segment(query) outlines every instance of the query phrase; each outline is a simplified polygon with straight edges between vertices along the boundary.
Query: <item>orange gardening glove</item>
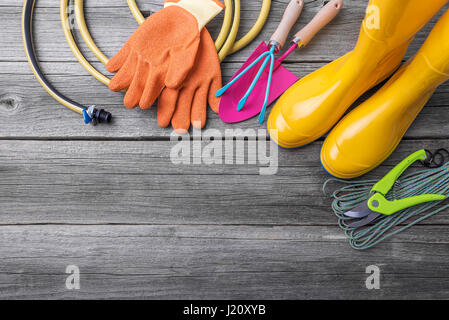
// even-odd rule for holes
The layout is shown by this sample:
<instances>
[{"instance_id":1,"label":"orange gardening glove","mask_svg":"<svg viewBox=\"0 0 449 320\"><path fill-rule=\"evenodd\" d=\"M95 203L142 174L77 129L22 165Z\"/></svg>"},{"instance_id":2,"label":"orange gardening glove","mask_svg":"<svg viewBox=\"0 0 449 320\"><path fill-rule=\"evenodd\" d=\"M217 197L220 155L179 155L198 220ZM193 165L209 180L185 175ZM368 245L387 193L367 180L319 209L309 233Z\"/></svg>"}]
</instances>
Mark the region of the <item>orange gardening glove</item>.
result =
<instances>
[{"instance_id":1,"label":"orange gardening glove","mask_svg":"<svg viewBox=\"0 0 449 320\"><path fill-rule=\"evenodd\" d=\"M109 72L117 72L109 84L110 91L118 91L128 88L124 101L125 107L132 108L140 104L142 109L148 109L160 94L164 86L171 88L178 88L182 84L194 65L200 41L200 32L206 24L222 10L224 5L217 0L165 0L165 8L150 16L134 33L127 41L120 51L109 61L106 67Z\"/></svg>"},{"instance_id":2,"label":"orange gardening glove","mask_svg":"<svg viewBox=\"0 0 449 320\"><path fill-rule=\"evenodd\" d=\"M208 31L204 28L201 33L201 39L196 61L194 67L181 88L177 89L165 88L159 98L158 103L158 122L161 127L167 127L171 123L176 132L182 133L188 131L191 124L199 130L205 126L207 114L207 102L215 113L218 113L220 99L215 97L215 93L222 87L222 83L220 63L214 43Z\"/></svg>"}]
</instances>

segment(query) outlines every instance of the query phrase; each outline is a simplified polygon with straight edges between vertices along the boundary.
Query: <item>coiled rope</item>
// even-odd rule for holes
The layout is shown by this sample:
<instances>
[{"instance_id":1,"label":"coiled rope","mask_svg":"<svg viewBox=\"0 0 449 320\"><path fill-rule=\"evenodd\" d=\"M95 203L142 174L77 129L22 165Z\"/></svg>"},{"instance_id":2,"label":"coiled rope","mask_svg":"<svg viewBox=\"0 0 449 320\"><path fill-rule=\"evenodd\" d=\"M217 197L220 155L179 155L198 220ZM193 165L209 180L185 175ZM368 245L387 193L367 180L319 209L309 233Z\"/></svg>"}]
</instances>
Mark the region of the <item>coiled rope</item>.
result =
<instances>
[{"instance_id":1,"label":"coiled rope","mask_svg":"<svg viewBox=\"0 0 449 320\"><path fill-rule=\"evenodd\" d=\"M449 204L447 200L423 204L403 210L390 216L383 215L376 220L374 224L354 229L349 226L349 221L354 220L343 213L350 211L369 198L371 189L378 180L348 181L337 179L328 179L323 186L323 191L326 195L326 189L330 182L335 182L347 184L333 192L330 196L334 199L332 203L332 209L338 219L338 224L349 239L350 246L354 249L359 250L364 250L370 248L383 241L415 225L432 216L449 208ZM439 194L449 196L449 162L438 168L420 170L420 171L406 175L397 180L393 188L386 196L388 200L401 199L423 194Z\"/></svg>"}]
</instances>

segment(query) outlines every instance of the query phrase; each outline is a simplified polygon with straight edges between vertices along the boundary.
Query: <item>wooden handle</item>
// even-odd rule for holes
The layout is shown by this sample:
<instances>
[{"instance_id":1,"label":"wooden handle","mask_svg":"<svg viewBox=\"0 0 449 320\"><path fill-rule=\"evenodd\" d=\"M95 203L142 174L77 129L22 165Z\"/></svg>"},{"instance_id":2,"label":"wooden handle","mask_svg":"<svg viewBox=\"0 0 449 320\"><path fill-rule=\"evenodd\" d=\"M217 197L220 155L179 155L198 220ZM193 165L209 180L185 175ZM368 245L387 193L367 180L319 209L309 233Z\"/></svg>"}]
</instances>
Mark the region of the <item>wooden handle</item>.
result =
<instances>
[{"instance_id":1,"label":"wooden handle","mask_svg":"<svg viewBox=\"0 0 449 320\"><path fill-rule=\"evenodd\" d=\"M271 44L275 44L279 50L285 43L287 38L290 31L298 19L302 11L304 4L304 0L291 0L285 11L282 19L280 24L271 38L270 41Z\"/></svg>"},{"instance_id":2,"label":"wooden handle","mask_svg":"<svg viewBox=\"0 0 449 320\"><path fill-rule=\"evenodd\" d=\"M310 42L315 35L331 21L333 20L340 11L343 6L343 0L332 0L323 7L316 15L311 22L307 25L295 35L295 42L301 42L305 46Z\"/></svg>"}]
</instances>

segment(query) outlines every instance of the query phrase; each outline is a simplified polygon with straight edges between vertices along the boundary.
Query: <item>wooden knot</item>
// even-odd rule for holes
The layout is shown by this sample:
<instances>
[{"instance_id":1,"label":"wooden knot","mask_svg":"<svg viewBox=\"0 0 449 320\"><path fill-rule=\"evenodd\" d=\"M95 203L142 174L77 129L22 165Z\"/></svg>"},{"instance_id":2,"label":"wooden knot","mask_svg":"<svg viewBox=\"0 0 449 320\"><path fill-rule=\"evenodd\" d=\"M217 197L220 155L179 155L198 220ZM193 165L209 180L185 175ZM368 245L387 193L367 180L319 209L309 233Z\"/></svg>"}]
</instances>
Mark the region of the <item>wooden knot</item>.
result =
<instances>
[{"instance_id":1,"label":"wooden knot","mask_svg":"<svg viewBox=\"0 0 449 320\"><path fill-rule=\"evenodd\" d=\"M0 111L10 113L14 113L18 110L20 106L21 98L17 96L9 94L1 94L0 97Z\"/></svg>"}]
</instances>

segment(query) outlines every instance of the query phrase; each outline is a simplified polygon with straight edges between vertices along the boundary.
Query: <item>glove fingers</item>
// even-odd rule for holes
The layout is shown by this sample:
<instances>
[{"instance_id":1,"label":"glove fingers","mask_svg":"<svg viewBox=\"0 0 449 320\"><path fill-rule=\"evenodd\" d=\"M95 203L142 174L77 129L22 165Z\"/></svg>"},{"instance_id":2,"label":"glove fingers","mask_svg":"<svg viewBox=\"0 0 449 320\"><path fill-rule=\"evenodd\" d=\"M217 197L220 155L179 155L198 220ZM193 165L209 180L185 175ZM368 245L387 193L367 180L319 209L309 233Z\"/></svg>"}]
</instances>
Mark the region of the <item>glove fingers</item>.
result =
<instances>
[{"instance_id":1,"label":"glove fingers","mask_svg":"<svg viewBox=\"0 0 449 320\"><path fill-rule=\"evenodd\" d=\"M109 89L113 91L120 91L128 88L132 81L136 70L137 58L137 54L133 52L128 57L126 61L123 66L111 80L109 84Z\"/></svg>"},{"instance_id":2,"label":"glove fingers","mask_svg":"<svg viewBox=\"0 0 449 320\"><path fill-rule=\"evenodd\" d=\"M171 52L171 56L169 66L166 77L165 81L165 85L170 88L174 89L179 88L187 77L194 66L199 45L199 37L198 40L191 44L185 51L175 52Z\"/></svg>"},{"instance_id":3,"label":"glove fingers","mask_svg":"<svg viewBox=\"0 0 449 320\"><path fill-rule=\"evenodd\" d=\"M175 89L165 88L162 92L158 100L158 104L157 109L158 116L157 117L159 126L164 128L169 125L175 111L177 102L178 100L179 90Z\"/></svg>"},{"instance_id":4,"label":"glove fingers","mask_svg":"<svg viewBox=\"0 0 449 320\"><path fill-rule=\"evenodd\" d=\"M142 97L140 101L140 107L143 109L147 109L151 107L161 93L164 87L163 78L160 72L154 68L150 67L150 72L149 72L144 91L143 92Z\"/></svg>"},{"instance_id":5,"label":"glove fingers","mask_svg":"<svg viewBox=\"0 0 449 320\"><path fill-rule=\"evenodd\" d=\"M171 122L174 130L178 133L184 133L189 130L191 121L190 121L192 101L193 101L194 91L187 89L183 89L180 93L177 104L176 109Z\"/></svg>"},{"instance_id":6,"label":"glove fingers","mask_svg":"<svg viewBox=\"0 0 449 320\"><path fill-rule=\"evenodd\" d=\"M123 65L127 59L128 56L130 51L129 47L126 43L114 57L110 59L106 65L106 70L107 68L108 72L114 73L118 71Z\"/></svg>"},{"instance_id":7,"label":"glove fingers","mask_svg":"<svg viewBox=\"0 0 449 320\"><path fill-rule=\"evenodd\" d=\"M132 108L136 107L139 103L143 92L145 88L146 81L148 77L149 70L149 66L142 58L138 58L137 68L134 77L130 86L125 96L124 103L127 108Z\"/></svg>"},{"instance_id":8,"label":"glove fingers","mask_svg":"<svg viewBox=\"0 0 449 320\"><path fill-rule=\"evenodd\" d=\"M208 92L206 88L199 88L195 93L195 95L193 99L191 115L191 123L195 129L201 129L205 127L207 116L207 102Z\"/></svg>"},{"instance_id":9,"label":"glove fingers","mask_svg":"<svg viewBox=\"0 0 449 320\"><path fill-rule=\"evenodd\" d=\"M214 112L218 114L219 110L220 98L215 96L215 93L222 88L222 82L221 77L218 77L213 80L210 87L209 91L209 95L208 99L209 105Z\"/></svg>"}]
</instances>

